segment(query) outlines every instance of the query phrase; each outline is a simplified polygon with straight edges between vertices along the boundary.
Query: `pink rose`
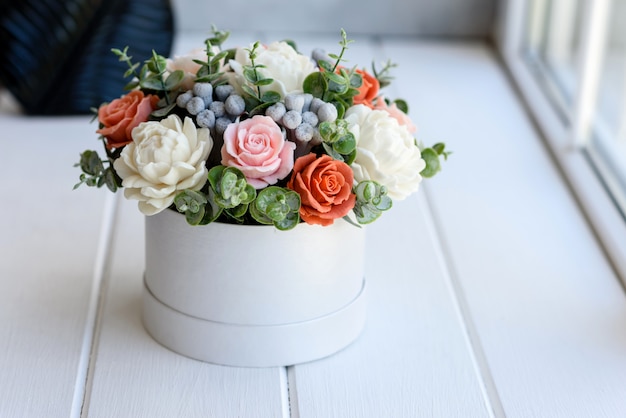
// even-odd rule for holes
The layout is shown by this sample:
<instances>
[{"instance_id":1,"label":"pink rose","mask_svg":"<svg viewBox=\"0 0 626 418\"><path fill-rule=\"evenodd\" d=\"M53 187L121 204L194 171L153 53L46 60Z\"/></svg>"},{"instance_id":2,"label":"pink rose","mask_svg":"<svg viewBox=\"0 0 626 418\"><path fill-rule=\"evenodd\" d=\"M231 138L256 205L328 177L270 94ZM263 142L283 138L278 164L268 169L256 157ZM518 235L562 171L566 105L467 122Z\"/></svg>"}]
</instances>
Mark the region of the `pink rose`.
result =
<instances>
[{"instance_id":1,"label":"pink rose","mask_svg":"<svg viewBox=\"0 0 626 418\"><path fill-rule=\"evenodd\" d=\"M258 190L287 177L293 168L295 144L286 140L281 128L268 116L257 115L252 118L230 124L224 132L224 144L221 149L222 165L235 167L242 171L248 182Z\"/></svg>"},{"instance_id":2,"label":"pink rose","mask_svg":"<svg viewBox=\"0 0 626 418\"><path fill-rule=\"evenodd\" d=\"M398 121L400 125L406 126L410 133L414 133L418 130L411 120L408 115L398 108L394 102L390 106L386 104L385 98L381 96L376 100L376 104L372 109L383 110L389 113L389 115Z\"/></svg>"}]
</instances>

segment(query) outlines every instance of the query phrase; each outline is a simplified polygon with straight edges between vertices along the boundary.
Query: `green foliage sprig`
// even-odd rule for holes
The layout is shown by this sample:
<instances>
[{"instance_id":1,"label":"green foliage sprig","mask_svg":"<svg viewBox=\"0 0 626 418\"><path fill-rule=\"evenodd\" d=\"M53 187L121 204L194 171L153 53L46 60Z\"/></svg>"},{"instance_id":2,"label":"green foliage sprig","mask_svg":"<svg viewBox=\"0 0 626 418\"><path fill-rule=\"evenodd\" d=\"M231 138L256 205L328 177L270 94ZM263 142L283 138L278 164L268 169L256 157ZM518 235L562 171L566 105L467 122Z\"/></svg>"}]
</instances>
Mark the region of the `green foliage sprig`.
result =
<instances>
[{"instance_id":1,"label":"green foliage sprig","mask_svg":"<svg viewBox=\"0 0 626 418\"><path fill-rule=\"evenodd\" d=\"M257 51L260 46L260 42L258 41L253 44L252 48L247 49L251 65L243 65L243 75L248 84L244 84L241 86L244 92L244 99L246 103L246 108L249 109L250 115L261 114L268 107L280 101L281 97L279 93L274 91L267 91L261 94L261 87L269 85L273 83L274 79L263 76L259 69L266 67L264 65L256 63ZM250 87L251 84L254 88Z\"/></svg>"},{"instance_id":2,"label":"green foliage sprig","mask_svg":"<svg viewBox=\"0 0 626 418\"><path fill-rule=\"evenodd\" d=\"M215 85L223 84L221 79L224 74L220 69L223 61L234 57L235 50L223 50L218 53L214 52L213 47L220 47L226 40L229 36L231 32L223 31L219 31L213 24L212 29L213 36L205 40L205 50L207 57L207 61L205 61L194 59L194 62L200 65L200 67L196 74L197 77L196 82L209 82Z\"/></svg>"},{"instance_id":3,"label":"green foliage sprig","mask_svg":"<svg viewBox=\"0 0 626 418\"><path fill-rule=\"evenodd\" d=\"M275 186L269 186L259 192L257 198L250 206L250 214L258 223L269 225L273 225L280 230L288 230L294 228L300 221L299 211L301 203L299 194L292 190Z\"/></svg>"},{"instance_id":4,"label":"green foliage sprig","mask_svg":"<svg viewBox=\"0 0 626 418\"><path fill-rule=\"evenodd\" d=\"M337 160L343 161L348 165L352 163L356 156L356 140L353 133L348 130L348 122L344 119L338 119L332 122L322 122L319 126L319 131L322 138L322 144L326 153Z\"/></svg>"},{"instance_id":5,"label":"green foliage sprig","mask_svg":"<svg viewBox=\"0 0 626 418\"><path fill-rule=\"evenodd\" d=\"M74 165L76 167L80 167L83 172L79 178L80 181L74 185L73 190L84 184L91 187L97 187L99 188L106 185L109 190L115 193L120 186L121 188L121 179L114 170L109 160L102 161L97 152L92 150L87 150L80 154L80 162ZM106 163L108 167L104 167Z\"/></svg>"},{"instance_id":6,"label":"green foliage sprig","mask_svg":"<svg viewBox=\"0 0 626 418\"><path fill-rule=\"evenodd\" d=\"M380 217L383 211L389 210L392 206L392 200L388 197L386 188L375 181L368 180L362 181L353 189L356 196L356 202L353 210L359 224L367 224L371 223Z\"/></svg>"},{"instance_id":7,"label":"green foliage sprig","mask_svg":"<svg viewBox=\"0 0 626 418\"><path fill-rule=\"evenodd\" d=\"M137 70L141 64L132 62L132 56L128 56L128 46L122 50L114 48L111 51L118 57L119 61L126 62L129 68L124 74L125 79L133 75L133 79L125 87L126 90L131 90L139 87L145 91L153 92L158 95L161 99L158 104L158 109L151 114L158 119L165 116L175 107L175 98L178 93L177 89L184 77L183 70L177 70L167 74L167 62L166 58L152 51L152 57L145 61L139 72Z\"/></svg>"},{"instance_id":8,"label":"green foliage sprig","mask_svg":"<svg viewBox=\"0 0 626 418\"><path fill-rule=\"evenodd\" d=\"M354 96L358 95L359 89L363 82L361 75L355 72L355 68L350 69L340 68L340 63L346 61L343 57L348 45L355 41L347 39L346 31L342 29L341 32L342 39L339 43L342 51L338 54L328 54L329 58L335 60L334 63L321 59L317 61L321 71L312 73L304 80L303 89L305 93L309 93L327 102L334 104L337 108L338 118L342 118L346 109L352 106Z\"/></svg>"},{"instance_id":9,"label":"green foliage sprig","mask_svg":"<svg viewBox=\"0 0 626 418\"><path fill-rule=\"evenodd\" d=\"M432 177L440 171L442 167L441 162L441 158L446 161L451 152L445 150L445 143L437 143L430 147L426 147L421 149L421 153L422 159L426 162L426 166L420 173L423 177L428 178Z\"/></svg>"}]
</instances>

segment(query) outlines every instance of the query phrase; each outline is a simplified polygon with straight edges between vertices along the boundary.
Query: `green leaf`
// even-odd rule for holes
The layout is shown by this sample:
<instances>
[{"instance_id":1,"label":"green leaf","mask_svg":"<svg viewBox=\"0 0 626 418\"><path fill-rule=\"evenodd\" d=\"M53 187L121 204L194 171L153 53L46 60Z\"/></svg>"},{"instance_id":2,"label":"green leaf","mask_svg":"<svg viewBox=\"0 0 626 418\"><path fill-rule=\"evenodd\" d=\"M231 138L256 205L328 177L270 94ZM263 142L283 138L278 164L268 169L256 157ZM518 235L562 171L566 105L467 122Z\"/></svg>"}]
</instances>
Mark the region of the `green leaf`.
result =
<instances>
[{"instance_id":1,"label":"green leaf","mask_svg":"<svg viewBox=\"0 0 626 418\"><path fill-rule=\"evenodd\" d=\"M264 103L272 104L276 103L281 100L281 96L278 92L272 91L266 91L261 97L261 101Z\"/></svg>"},{"instance_id":2,"label":"green leaf","mask_svg":"<svg viewBox=\"0 0 626 418\"><path fill-rule=\"evenodd\" d=\"M102 174L103 169L103 165L101 160L97 152L90 150L86 150L81 155L80 164L81 170L85 173L93 176Z\"/></svg>"},{"instance_id":3,"label":"green leaf","mask_svg":"<svg viewBox=\"0 0 626 418\"><path fill-rule=\"evenodd\" d=\"M165 89L164 88L162 81L156 76L149 76L151 77L144 78L140 80L140 84L141 88L145 89L161 91Z\"/></svg>"},{"instance_id":4,"label":"green leaf","mask_svg":"<svg viewBox=\"0 0 626 418\"><path fill-rule=\"evenodd\" d=\"M392 201L387 195L387 191L385 187L374 181L368 180L359 183L354 189L356 196L356 201L353 210L357 220L361 224L367 224L372 222L381 216L382 212L388 210L392 207Z\"/></svg>"},{"instance_id":5,"label":"green leaf","mask_svg":"<svg viewBox=\"0 0 626 418\"><path fill-rule=\"evenodd\" d=\"M221 64L221 61L229 55L229 51L228 50L224 50L222 51L221 51L213 57L211 59L211 63L220 64Z\"/></svg>"},{"instance_id":6,"label":"green leaf","mask_svg":"<svg viewBox=\"0 0 626 418\"><path fill-rule=\"evenodd\" d=\"M326 72L333 72L333 67L332 63L329 62L324 60L318 60L318 64L321 69Z\"/></svg>"},{"instance_id":7,"label":"green leaf","mask_svg":"<svg viewBox=\"0 0 626 418\"><path fill-rule=\"evenodd\" d=\"M140 64L138 63L133 63L129 68L124 74L123 77L126 78L127 78L134 74L136 69L138 68Z\"/></svg>"},{"instance_id":8,"label":"green leaf","mask_svg":"<svg viewBox=\"0 0 626 418\"><path fill-rule=\"evenodd\" d=\"M250 96L258 99L257 96L256 98L257 93L253 88L246 84L242 84L241 87L244 92L245 93Z\"/></svg>"},{"instance_id":9,"label":"green leaf","mask_svg":"<svg viewBox=\"0 0 626 418\"><path fill-rule=\"evenodd\" d=\"M356 157L357 153L357 149L356 148L349 154L344 156L344 162L349 165L351 165L354 161Z\"/></svg>"},{"instance_id":10,"label":"green leaf","mask_svg":"<svg viewBox=\"0 0 626 418\"><path fill-rule=\"evenodd\" d=\"M292 229L300 223L300 217L298 212L288 214L285 218L279 221L274 222L274 226L279 230L284 231Z\"/></svg>"},{"instance_id":11,"label":"green leaf","mask_svg":"<svg viewBox=\"0 0 626 418\"><path fill-rule=\"evenodd\" d=\"M272 225L273 223L272 219L267 216L261 211L257 208L256 201L254 203L249 206L249 210L250 214L253 218L254 219L261 224L266 225Z\"/></svg>"},{"instance_id":12,"label":"green leaf","mask_svg":"<svg viewBox=\"0 0 626 418\"><path fill-rule=\"evenodd\" d=\"M439 155L440 155L444 154L445 150L445 144L443 143L437 143L432 146L432 147L435 152Z\"/></svg>"},{"instance_id":13,"label":"green leaf","mask_svg":"<svg viewBox=\"0 0 626 418\"><path fill-rule=\"evenodd\" d=\"M262 78L258 77L260 78L253 84L256 86L266 86L271 84L275 81L271 78Z\"/></svg>"},{"instance_id":14,"label":"green leaf","mask_svg":"<svg viewBox=\"0 0 626 418\"><path fill-rule=\"evenodd\" d=\"M155 118L161 119L165 117L176 107L176 103L174 102L164 107L156 110L151 113L151 115Z\"/></svg>"},{"instance_id":15,"label":"green leaf","mask_svg":"<svg viewBox=\"0 0 626 418\"><path fill-rule=\"evenodd\" d=\"M340 161L344 161L343 156L334 150L333 147L325 142L322 143L324 149L326 153L334 159Z\"/></svg>"},{"instance_id":16,"label":"green leaf","mask_svg":"<svg viewBox=\"0 0 626 418\"><path fill-rule=\"evenodd\" d=\"M246 66L245 66L243 70L243 72L244 78L250 83L255 85L258 80L258 76L256 72L252 67Z\"/></svg>"},{"instance_id":17,"label":"green leaf","mask_svg":"<svg viewBox=\"0 0 626 418\"><path fill-rule=\"evenodd\" d=\"M226 209L226 212L232 217L236 219L240 219L245 215L248 210L248 206L250 206L246 203L242 203L233 208L229 209Z\"/></svg>"},{"instance_id":18,"label":"green leaf","mask_svg":"<svg viewBox=\"0 0 626 418\"><path fill-rule=\"evenodd\" d=\"M340 137L337 141L333 143L334 150L343 155L347 155L353 152L356 148L356 141L354 136L350 131L348 133Z\"/></svg>"},{"instance_id":19,"label":"green leaf","mask_svg":"<svg viewBox=\"0 0 626 418\"><path fill-rule=\"evenodd\" d=\"M173 72L165 79L165 89L168 90L174 90L180 84L184 77L184 72L181 70L177 70Z\"/></svg>"},{"instance_id":20,"label":"green leaf","mask_svg":"<svg viewBox=\"0 0 626 418\"><path fill-rule=\"evenodd\" d=\"M303 91L306 93L312 94L313 96L318 98L322 98L328 87L328 84L325 77L323 76L321 72L313 72L306 77L303 83Z\"/></svg>"},{"instance_id":21,"label":"green leaf","mask_svg":"<svg viewBox=\"0 0 626 418\"><path fill-rule=\"evenodd\" d=\"M104 172L102 178L103 180L104 178L104 183L110 191L115 193L118 189L118 185L116 175L112 167L110 165ZM101 187L101 185L98 186Z\"/></svg>"},{"instance_id":22,"label":"green leaf","mask_svg":"<svg viewBox=\"0 0 626 418\"><path fill-rule=\"evenodd\" d=\"M350 81L349 83L350 87L357 89L362 86L363 80L362 76L355 72L350 75Z\"/></svg>"},{"instance_id":23,"label":"green leaf","mask_svg":"<svg viewBox=\"0 0 626 418\"><path fill-rule=\"evenodd\" d=\"M339 101L334 101L333 104L337 109L337 120L342 120L345 114L346 110L346 106L343 102Z\"/></svg>"},{"instance_id":24,"label":"green leaf","mask_svg":"<svg viewBox=\"0 0 626 418\"><path fill-rule=\"evenodd\" d=\"M408 114L408 110L409 111L407 102L401 99L396 99L394 102L399 110L400 110L406 114Z\"/></svg>"},{"instance_id":25,"label":"green leaf","mask_svg":"<svg viewBox=\"0 0 626 418\"><path fill-rule=\"evenodd\" d=\"M283 230L293 228L299 221L300 197L295 191L277 186L269 186L259 192L256 199L250 206L250 213L256 221L262 224L273 224L279 229Z\"/></svg>"},{"instance_id":26,"label":"green leaf","mask_svg":"<svg viewBox=\"0 0 626 418\"><path fill-rule=\"evenodd\" d=\"M426 163L426 167L419 173L424 177L429 178L434 176L441 168L439 157L436 151L431 148L427 148L421 151L422 160L423 158Z\"/></svg>"},{"instance_id":27,"label":"green leaf","mask_svg":"<svg viewBox=\"0 0 626 418\"><path fill-rule=\"evenodd\" d=\"M135 79L125 85L124 88L125 91L129 91L135 89L138 85L139 87L139 81Z\"/></svg>"},{"instance_id":28,"label":"green leaf","mask_svg":"<svg viewBox=\"0 0 626 418\"><path fill-rule=\"evenodd\" d=\"M247 205L255 199L256 195L256 191L253 186L247 183L246 179L242 172L234 167L214 166L209 172L208 177L210 185L215 194L214 199L217 205L224 209L234 209L243 204ZM230 214L236 214L238 210L233 210Z\"/></svg>"}]
</instances>

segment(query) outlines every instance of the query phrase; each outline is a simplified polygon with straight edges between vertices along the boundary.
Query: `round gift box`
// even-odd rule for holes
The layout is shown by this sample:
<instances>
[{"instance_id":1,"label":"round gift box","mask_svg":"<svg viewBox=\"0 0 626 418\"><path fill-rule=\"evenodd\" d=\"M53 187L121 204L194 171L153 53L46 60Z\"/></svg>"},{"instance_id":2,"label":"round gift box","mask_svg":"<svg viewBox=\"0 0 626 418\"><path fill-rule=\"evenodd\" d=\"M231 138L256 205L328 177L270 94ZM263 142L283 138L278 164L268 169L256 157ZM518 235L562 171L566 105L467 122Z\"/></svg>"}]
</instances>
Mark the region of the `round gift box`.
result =
<instances>
[{"instance_id":1,"label":"round gift box","mask_svg":"<svg viewBox=\"0 0 626 418\"><path fill-rule=\"evenodd\" d=\"M365 231L340 219L329 227L301 224L289 231L280 231L271 226L235 225L215 222L205 226L189 227L183 215L171 210L166 210L156 215L146 217L146 263L143 300L143 319L145 328L155 340L175 352L203 361L225 365L257 367L282 366L315 360L335 353L354 341L363 329L366 311L364 269Z\"/></svg>"}]
</instances>

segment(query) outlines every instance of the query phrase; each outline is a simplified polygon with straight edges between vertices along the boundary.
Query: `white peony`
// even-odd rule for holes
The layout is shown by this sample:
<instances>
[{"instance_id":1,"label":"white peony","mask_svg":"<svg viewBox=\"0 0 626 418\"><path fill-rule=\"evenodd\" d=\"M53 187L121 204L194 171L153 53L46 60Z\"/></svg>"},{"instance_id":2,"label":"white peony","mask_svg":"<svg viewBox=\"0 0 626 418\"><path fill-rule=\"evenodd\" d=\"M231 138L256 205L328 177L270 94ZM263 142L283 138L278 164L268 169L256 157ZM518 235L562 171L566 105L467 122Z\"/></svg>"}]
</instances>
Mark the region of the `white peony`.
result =
<instances>
[{"instance_id":1,"label":"white peony","mask_svg":"<svg viewBox=\"0 0 626 418\"><path fill-rule=\"evenodd\" d=\"M132 130L132 141L123 149L120 156L114 163L114 169L123 180L124 194L126 198L139 200L139 210L146 215L152 215L160 212L171 205L177 192L187 189L198 190L206 184L208 172L205 163L214 143L207 128L197 129L192 120L186 116L184 122L176 115L171 115L164 120L141 123Z\"/></svg>"},{"instance_id":2,"label":"white peony","mask_svg":"<svg viewBox=\"0 0 626 418\"><path fill-rule=\"evenodd\" d=\"M272 78L274 82L266 86L261 86L261 92L274 91L280 93L282 97L290 93L303 93L302 85L306 77L311 73L317 71L317 68L309 57L298 53L287 43L282 42L274 42L266 46L260 46L257 50L257 56L255 59L255 64L265 66L265 68L259 68L258 72L267 78ZM242 48L238 48L235 55L235 59L229 61L230 66L233 71L235 80L230 84L237 85L245 84L245 79L243 75L243 65L251 65L247 50Z\"/></svg>"},{"instance_id":3,"label":"white peony","mask_svg":"<svg viewBox=\"0 0 626 418\"><path fill-rule=\"evenodd\" d=\"M373 110L363 105L355 105L346 111L345 118L349 125L349 129L355 136L357 144L357 155L351 166L354 172L355 181L373 180L386 187L389 195L392 199L402 200L418 190L422 177L420 173L427 165L421 157L421 152L415 143L415 139L406 127L402 125L387 112L382 110Z\"/></svg>"}]
</instances>

